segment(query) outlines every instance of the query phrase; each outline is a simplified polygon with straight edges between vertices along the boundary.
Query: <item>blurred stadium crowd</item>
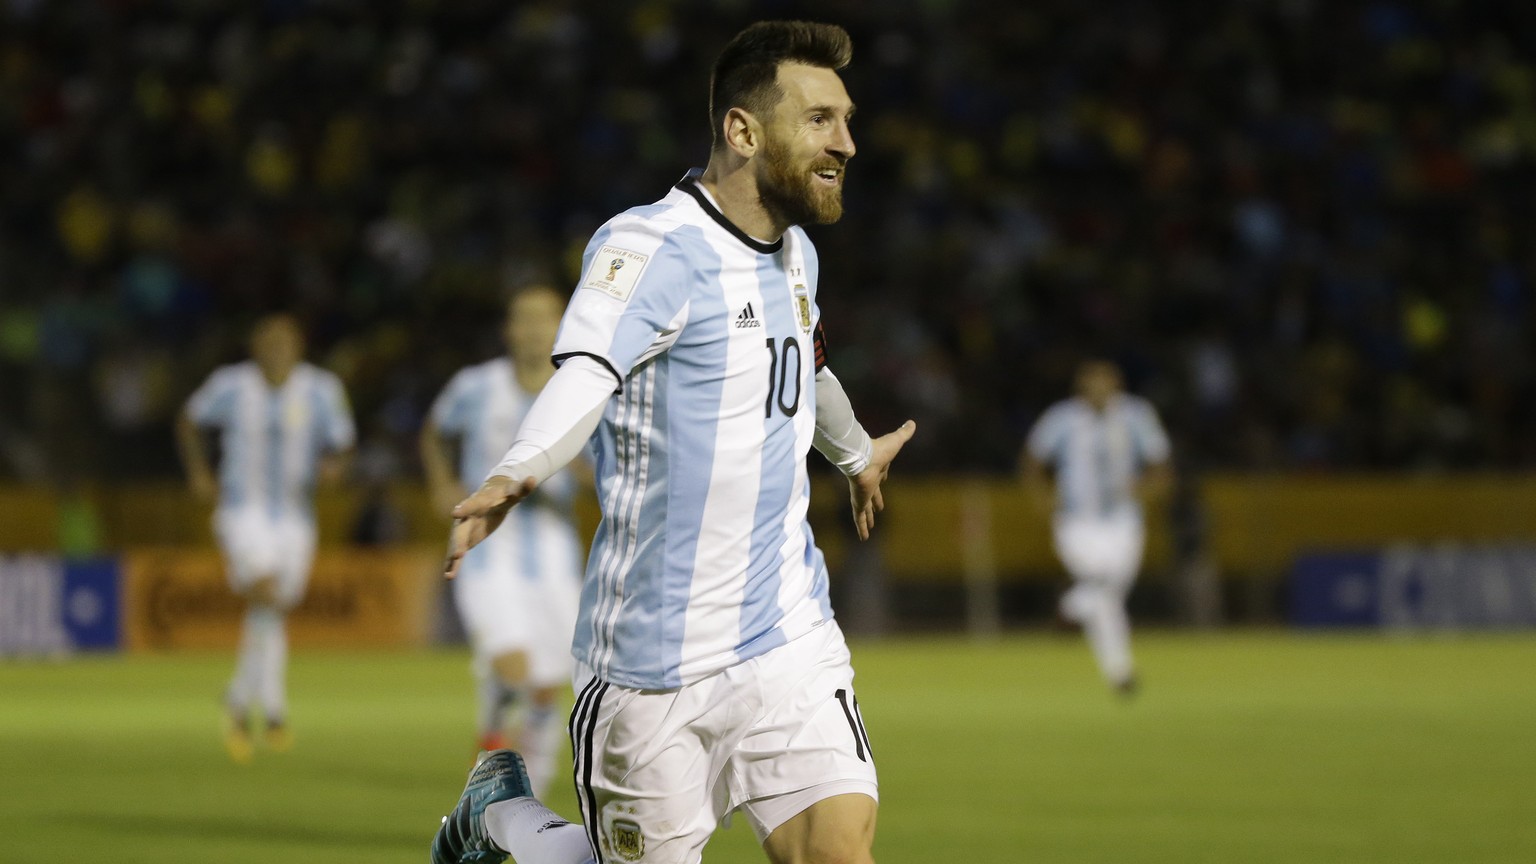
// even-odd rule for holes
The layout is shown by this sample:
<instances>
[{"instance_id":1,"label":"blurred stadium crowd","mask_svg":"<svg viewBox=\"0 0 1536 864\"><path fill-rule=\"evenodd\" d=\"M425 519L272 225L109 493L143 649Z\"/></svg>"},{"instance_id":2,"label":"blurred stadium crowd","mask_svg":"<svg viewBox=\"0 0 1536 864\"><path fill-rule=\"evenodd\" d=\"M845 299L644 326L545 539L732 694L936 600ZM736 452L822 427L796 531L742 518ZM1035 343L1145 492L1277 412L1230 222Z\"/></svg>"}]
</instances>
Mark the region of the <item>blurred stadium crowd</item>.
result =
<instances>
[{"instance_id":1,"label":"blurred stadium crowd","mask_svg":"<svg viewBox=\"0 0 1536 864\"><path fill-rule=\"evenodd\" d=\"M239 358L252 316L281 307L298 312L311 334L311 355L347 381L363 435L361 470L375 478L412 475L415 431L435 391L457 367L497 352L501 293L510 281L545 275L569 286L587 236L613 212L653 200L707 154L706 81L713 50L756 17L811 17L846 24L856 41L848 87L860 107L843 223L813 230L823 261L821 301L836 367L872 430L915 416L922 428L907 465L932 470L1011 470L1027 424L1064 391L1082 350L1110 354L1164 413L1185 466L1294 470L1536 467L1536 193L1536 4L1306 0L1186 3L924 0L789 2L370 0L0 0L0 478L174 476L171 419L213 365Z\"/></svg>"}]
</instances>

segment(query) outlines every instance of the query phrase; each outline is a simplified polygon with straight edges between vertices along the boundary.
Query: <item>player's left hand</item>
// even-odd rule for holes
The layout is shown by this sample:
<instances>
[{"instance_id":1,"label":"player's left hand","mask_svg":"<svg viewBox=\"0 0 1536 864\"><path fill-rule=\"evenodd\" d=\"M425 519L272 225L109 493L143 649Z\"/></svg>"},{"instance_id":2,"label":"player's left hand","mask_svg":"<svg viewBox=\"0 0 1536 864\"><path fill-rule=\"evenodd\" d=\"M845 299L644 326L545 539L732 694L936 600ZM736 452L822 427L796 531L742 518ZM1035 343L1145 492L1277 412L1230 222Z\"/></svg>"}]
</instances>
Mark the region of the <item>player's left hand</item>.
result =
<instances>
[{"instance_id":1,"label":"player's left hand","mask_svg":"<svg viewBox=\"0 0 1536 864\"><path fill-rule=\"evenodd\" d=\"M347 467L347 461L342 455L332 454L321 457L318 463L318 474L321 486L330 487L339 486L345 478Z\"/></svg>"},{"instance_id":2,"label":"player's left hand","mask_svg":"<svg viewBox=\"0 0 1536 864\"><path fill-rule=\"evenodd\" d=\"M884 509L881 485L888 475L890 465L903 446L912 438L916 428L915 422L909 419L894 431L872 440L872 455L868 466L861 473L849 477L852 510L859 540L867 540L875 521L875 514Z\"/></svg>"},{"instance_id":3,"label":"player's left hand","mask_svg":"<svg viewBox=\"0 0 1536 864\"><path fill-rule=\"evenodd\" d=\"M493 475L477 491L453 508L452 515L454 519L444 571L445 577L451 579L456 576L462 559L467 552L486 538L500 525L510 508L533 493L538 483L532 476L524 479L521 484L514 484L511 478Z\"/></svg>"}]
</instances>

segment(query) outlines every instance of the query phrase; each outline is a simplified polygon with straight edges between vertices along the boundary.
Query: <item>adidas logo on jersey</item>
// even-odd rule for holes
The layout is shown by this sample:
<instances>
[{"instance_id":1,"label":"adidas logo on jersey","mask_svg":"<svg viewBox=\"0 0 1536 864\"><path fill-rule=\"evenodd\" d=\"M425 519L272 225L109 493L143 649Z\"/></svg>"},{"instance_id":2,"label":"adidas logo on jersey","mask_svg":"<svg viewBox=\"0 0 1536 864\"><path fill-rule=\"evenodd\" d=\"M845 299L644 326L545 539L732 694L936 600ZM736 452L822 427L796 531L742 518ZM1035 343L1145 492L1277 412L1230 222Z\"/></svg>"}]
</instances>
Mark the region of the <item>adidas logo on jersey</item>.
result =
<instances>
[{"instance_id":1,"label":"adidas logo on jersey","mask_svg":"<svg viewBox=\"0 0 1536 864\"><path fill-rule=\"evenodd\" d=\"M760 328L762 327L761 321L756 317L752 304L748 303L735 319L735 327L739 329Z\"/></svg>"}]
</instances>

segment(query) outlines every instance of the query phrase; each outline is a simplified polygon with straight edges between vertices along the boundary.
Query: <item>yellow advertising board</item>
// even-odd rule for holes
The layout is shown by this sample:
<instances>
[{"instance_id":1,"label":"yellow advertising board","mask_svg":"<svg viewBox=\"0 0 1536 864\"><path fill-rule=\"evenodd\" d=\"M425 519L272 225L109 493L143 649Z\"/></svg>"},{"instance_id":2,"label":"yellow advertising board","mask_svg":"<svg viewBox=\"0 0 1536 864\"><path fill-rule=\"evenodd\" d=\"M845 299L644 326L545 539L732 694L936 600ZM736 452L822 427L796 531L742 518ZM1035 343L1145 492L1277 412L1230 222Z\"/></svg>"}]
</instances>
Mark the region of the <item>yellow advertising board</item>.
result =
<instances>
[{"instance_id":1,"label":"yellow advertising board","mask_svg":"<svg viewBox=\"0 0 1536 864\"><path fill-rule=\"evenodd\" d=\"M368 550L323 547L317 555L306 595L288 619L290 644L296 647L388 647L425 645L431 637L440 591L441 554L426 549ZM168 547L129 550L122 557L124 646L131 650L234 649L244 606L227 585L222 558L213 550Z\"/></svg>"}]
</instances>

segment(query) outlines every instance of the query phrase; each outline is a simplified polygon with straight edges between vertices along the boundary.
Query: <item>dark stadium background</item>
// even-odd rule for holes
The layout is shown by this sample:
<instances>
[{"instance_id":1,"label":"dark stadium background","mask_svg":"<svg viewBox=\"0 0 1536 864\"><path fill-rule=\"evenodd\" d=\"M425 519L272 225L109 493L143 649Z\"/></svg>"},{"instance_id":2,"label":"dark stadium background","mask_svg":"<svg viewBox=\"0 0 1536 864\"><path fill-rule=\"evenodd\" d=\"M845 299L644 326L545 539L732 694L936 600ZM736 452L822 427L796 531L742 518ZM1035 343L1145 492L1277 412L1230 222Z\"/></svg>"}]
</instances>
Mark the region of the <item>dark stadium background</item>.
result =
<instances>
[{"instance_id":1,"label":"dark stadium background","mask_svg":"<svg viewBox=\"0 0 1536 864\"><path fill-rule=\"evenodd\" d=\"M182 399L214 364L238 357L250 318L273 308L296 310L311 332L314 357L342 373L352 391L371 471L412 475L412 439L429 398L453 370L496 350L497 296L511 278L544 271L567 285L584 239L611 213L654 199L707 152L706 76L713 49L751 17L812 16L846 23L858 49L847 79L860 107L845 220L814 232L824 264L821 295L836 365L873 427L915 416L924 428L904 469L1011 471L1021 433L1062 389L1081 350L1109 352L1168 417L1183 467L1283 471L1529 469L1536 460L1531 237L1536 231L1535 7L1523 3L1263 2L800 3L410 2L11 2L0 13L0 475L15 480L166 477L176 473L169 424Z\"/></svg>"}]
</instances>

